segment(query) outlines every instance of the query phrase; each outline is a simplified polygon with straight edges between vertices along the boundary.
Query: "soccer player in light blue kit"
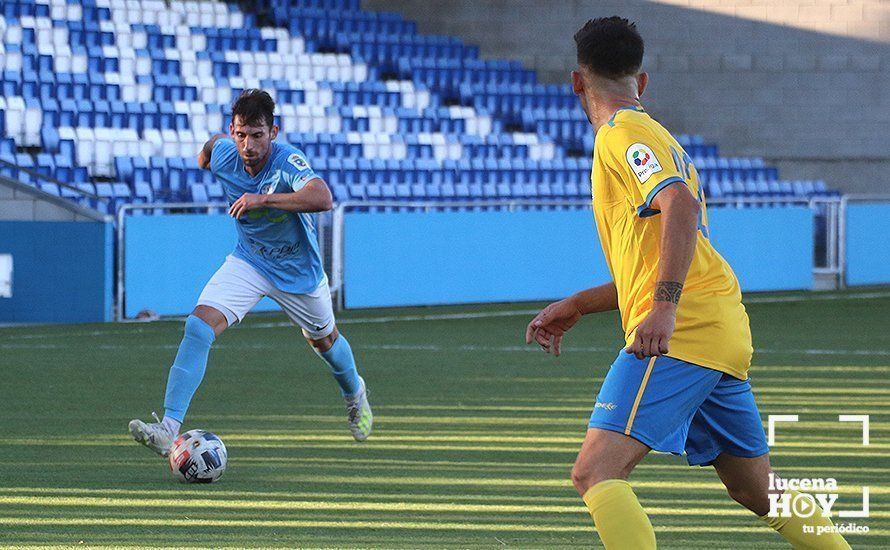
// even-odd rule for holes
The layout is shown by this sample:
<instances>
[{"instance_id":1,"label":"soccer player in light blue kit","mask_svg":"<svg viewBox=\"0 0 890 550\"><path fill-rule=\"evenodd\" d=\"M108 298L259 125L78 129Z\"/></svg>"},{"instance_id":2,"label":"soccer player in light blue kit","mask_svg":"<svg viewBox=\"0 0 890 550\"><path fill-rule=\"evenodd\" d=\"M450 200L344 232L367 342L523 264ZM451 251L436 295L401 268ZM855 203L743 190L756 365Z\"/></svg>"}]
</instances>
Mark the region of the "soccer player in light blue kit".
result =
<instances>
[{"instance_id":1,"label":"soccer player in light blue kit","mask_svg":"<svg viewBox=\"0 0 890 550\"><path fill-rule=\"evenodd\" d=\"M138 419L130 421L129 430L134 439L165 457L179 432L191 400L203 378L211 344L225 329L240 321L265 295L277 302L320 357L328 364L346 402L348 426L355 440L364 441L371 434L373 418L364 381L358 374L350 345L335 326L329 287L318 248L313 213L332 209L332 197L326 184L312 169L301 151L290 145L274 142L278 133L273 114L275 102L266 91L253 89L244 91L234 103L229 137L220 133L208 141L198 155L199 167L210 170L222 182L230 208L229 213L236 221L238 238L236 248L206 285L185 325L185 334L168 376L163 419L149 424Z\"/></svg>"}]
</instances>

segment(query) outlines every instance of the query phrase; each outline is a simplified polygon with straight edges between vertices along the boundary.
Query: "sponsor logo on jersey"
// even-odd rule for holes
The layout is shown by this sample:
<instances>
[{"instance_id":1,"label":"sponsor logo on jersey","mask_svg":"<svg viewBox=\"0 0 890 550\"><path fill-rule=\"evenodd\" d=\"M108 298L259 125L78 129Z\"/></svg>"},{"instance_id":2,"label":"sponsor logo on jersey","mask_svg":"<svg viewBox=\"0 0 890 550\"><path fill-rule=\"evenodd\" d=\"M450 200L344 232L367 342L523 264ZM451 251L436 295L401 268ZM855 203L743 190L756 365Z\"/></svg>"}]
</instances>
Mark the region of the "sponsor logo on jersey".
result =
<instances>
[{"instance_id":1,"label":"sponsor logo on jersey","mask_svg":"<svg viewBox=\"0 0 890 550\"><path fill-rule=\"evenodd\" d=\"M299 242L288 245L284 245L273 247L262 244L255 241L250 242L252 252L256 255L269 260L277 260L298 255L301 248Z\"/></svg>"},{"instance_id":2,"label":"sponsor logo on jersey","mask_svg":"<svg viewBox=\"0 0 890 550\"><path fill-rule=\"evenodd\" d=\"M641 143L634 143L627 149L626 156L627 161L640 183L644 183L654 174L660 172L663 168L651 148Z\"/></svg>"}]
</instances>

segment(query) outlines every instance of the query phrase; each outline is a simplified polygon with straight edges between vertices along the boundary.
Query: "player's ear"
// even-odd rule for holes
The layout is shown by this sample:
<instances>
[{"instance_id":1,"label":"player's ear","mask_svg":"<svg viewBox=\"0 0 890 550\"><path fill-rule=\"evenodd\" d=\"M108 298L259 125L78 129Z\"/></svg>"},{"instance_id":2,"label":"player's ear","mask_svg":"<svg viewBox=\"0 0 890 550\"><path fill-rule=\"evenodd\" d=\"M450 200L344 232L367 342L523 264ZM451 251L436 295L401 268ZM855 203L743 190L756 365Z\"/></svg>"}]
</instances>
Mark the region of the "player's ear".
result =
<instances>
[{"instance_id":1,"label":"player's ear","mask_svg":"<svg viewBox=\"0 0 890 550\"><path fill-rule=\"evenodd\" d=\"M234 137L235 132L234 129L234 125L232 121L229 126L229 131L231 136Z\"/></svg>"},{"instance_id":2,"label":"player's ear","mask_svg":"<svg viewBox=\"0 0 890 550\"><path fill-rule=\"evenodd\" d=\"M638 97L642 97L647 86L649 80L648 73L642 71L637 77L638 93Z\"/></svg>"},{"instance_id":3,"label":"player's ear","mask_svg":"<svg viewBox=\"0 0 890 550\"><path fill-rule=\"evenodd\" d=\"M584 91L584 85L582 76L580 72L574 69L571 73L573 93L578 96L583 95Z\"/></svg>"},{"instance_id":4,"label":"player's ear","mask_svg":"<svg viewBox=\"0 0 890 550\"><path fill-rule=\"evenodd\" d=\"M273 125L270 132L271 140L274 140L273 141L277 138L279 131L279 126L277 125Z\"/></svg>"}]
</instances>

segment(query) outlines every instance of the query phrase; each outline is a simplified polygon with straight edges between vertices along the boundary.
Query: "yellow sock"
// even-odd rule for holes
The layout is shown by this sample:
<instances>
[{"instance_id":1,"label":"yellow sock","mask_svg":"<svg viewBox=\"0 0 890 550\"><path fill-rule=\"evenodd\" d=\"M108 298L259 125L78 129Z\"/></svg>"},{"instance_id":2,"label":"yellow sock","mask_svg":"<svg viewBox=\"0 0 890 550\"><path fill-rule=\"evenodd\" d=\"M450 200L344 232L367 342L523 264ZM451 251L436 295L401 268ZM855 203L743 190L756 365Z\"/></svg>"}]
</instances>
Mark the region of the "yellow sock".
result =
<instances>
[{"instance_id":1,"label":"yellow sock","mask_svg":"<svg viewBox=\"0 0 890 550\"><path fill-rule=\"evenodd\" d=\"M829 518L823 517L817 504L811 495L804 495L813 500L812 504L818 511L808 518L795 515L788 517L777 517L761 516L764 521L790 543L795 550L849 550L850 546L839 533L824 531L833 524ZM790 489L786 491L793 501L803 494Z\"/></svg>"},{"instance_id":2,"label":"yellow sock","mask_svg":"<svg viewBox=\"0 0 890 550\"><path fill-rule=\"evenodd\" d=\"M613 479L600 482L587 490L583 497L602 541L607 550L648 550L656 548L655 533L648 517L640 504L629 483L623 480Z\"/></svg>"}]
</instances>

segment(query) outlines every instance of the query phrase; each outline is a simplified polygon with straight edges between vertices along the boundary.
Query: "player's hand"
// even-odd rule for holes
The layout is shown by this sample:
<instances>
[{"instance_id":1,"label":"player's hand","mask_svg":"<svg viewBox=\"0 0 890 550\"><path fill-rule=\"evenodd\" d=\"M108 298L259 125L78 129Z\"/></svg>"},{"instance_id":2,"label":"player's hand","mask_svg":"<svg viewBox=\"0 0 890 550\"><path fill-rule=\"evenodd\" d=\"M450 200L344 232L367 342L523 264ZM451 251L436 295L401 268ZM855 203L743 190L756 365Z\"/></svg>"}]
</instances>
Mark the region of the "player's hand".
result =
<instances>
[{"instance_id":1,"label":"player's hand","mask_svg":"<svg viewBox=\"0 0 890 550\"><path fill-rule=\"evenodd\" d=\"M266 195L245 193L231 205L229 213L233 218L238 219L248 211L264 207Z\"/></svg>"},{"instance_id":2,"label":"player's hand","mask_svg":"<svg viewBox=\"0 0 890 550\"><path fill-rule=\"evenodd\" d=\"M626 353L633 354L639 359L667 354L669 350L669 341L675 329L676 315L676 305L666 302L655 302L653 308L641 324L637 327L633 343L625 349Z\"/></svg>"},{"instance_id":3,"label":"player's hand","mask_svg":"<svg viewBox=\"0 0 890 550\"><path fill-rule=\"evenodd\" d=\"M565 299L549 305L538 314L528 325L526 331L526 344L537 342L546 353L553 352L556 356L560 355L562 336L583 316L571 299Z\"/></svg>"}]
</instances>

